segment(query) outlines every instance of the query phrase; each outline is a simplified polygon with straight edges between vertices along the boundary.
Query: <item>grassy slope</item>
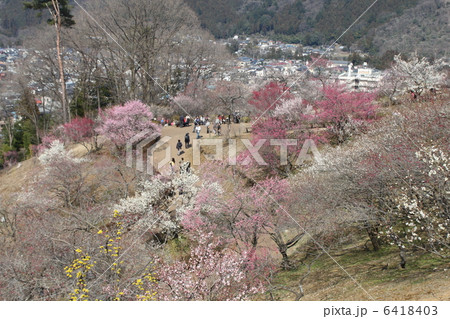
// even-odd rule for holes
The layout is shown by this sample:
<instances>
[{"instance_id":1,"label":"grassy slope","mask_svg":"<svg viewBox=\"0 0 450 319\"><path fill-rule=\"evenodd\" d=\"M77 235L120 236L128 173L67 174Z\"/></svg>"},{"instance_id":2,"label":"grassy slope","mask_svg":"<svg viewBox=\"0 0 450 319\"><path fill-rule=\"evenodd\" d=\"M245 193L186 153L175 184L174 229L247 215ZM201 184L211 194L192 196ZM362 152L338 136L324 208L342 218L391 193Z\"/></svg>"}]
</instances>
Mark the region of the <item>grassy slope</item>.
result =
<instances>
[{"instance_id":1,"label":"grassy slope","mask_svg":"<svg viewBox=\"0 0 450 319\"><path fill-rule=\"evenodd\" d=\"M429 254L419 254L409 255L406 269L401 269L398 265L400 261L395 247L385 247L376 252L367 250L363 244L350 249L344 247L329 253L375 300L450 300L450 290L448 286L450 275L450 265L439 257ZM305 279L303 287L305 295L301 300L370 300L369 296L328 256L324 254L313 263L309 276ZM314 258L309 256L296 270L278 272L274 284L278 286L285 286L298 291L298 282L307 272L308 265ZM279 290L273 293L275 300L293 300L293 294L283 290ZM270 299L269 295L259 296L259 299ZM383 268L387 265L387 270Z\"/></svg>"}]
</instances>

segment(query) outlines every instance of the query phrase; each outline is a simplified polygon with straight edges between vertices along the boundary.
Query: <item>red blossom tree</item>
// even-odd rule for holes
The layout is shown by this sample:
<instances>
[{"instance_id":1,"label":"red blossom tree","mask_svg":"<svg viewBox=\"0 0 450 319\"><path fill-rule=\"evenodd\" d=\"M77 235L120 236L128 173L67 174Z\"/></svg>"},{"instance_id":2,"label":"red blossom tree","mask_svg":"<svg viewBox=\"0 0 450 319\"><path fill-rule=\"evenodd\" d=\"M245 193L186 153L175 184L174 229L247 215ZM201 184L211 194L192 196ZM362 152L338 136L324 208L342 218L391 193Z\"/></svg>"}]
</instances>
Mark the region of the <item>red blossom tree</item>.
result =
<instances>
[{"instance_id":1,"label":"red blossom tree","mask_svg":"<svg viewBox=\"0 0 450 319\"><path fill-rule=\"evenodd\" d=\"M86 148L88 152L97 147L96 138L97 135L95 131L95 122L88 118L81 118L77 117L70 122L63 125L64 133L67 138L72 142L81 144Z\"/></svg>"},{"instance_id":2,"label":"red blossom tree","mask_svg":"<svg viewBox=\"0 0 450 319\"><path fill-rule=\"evenodd\" d=\"M310 72L310 78L316 81L319 81L322 87L324 88L330 80L331 79L330 66L329 68L330 63L329 60L319 57L312 57L311 62L308 68Z\"/></svg>"},{"instance_id":3,"label":"red blossom tree","mask_svg":"<svg viewBox=\"0 0 450 319\"><path fill-rule=\"evenodd\" d=\"M261 119L254 124L252 129L253 137L251 141L251 145L263 161L258 161L249 149L248 149L238 155L237 164L250 176L257 178L261 173L273 175L285 176L293 169L297 166L297 160L306 140L312 140L316 145L326 142L326 137L319 135L317 131L309 129L310 121L306 118L312 116L305 114L301 114L298 120L289 120L285 116L275 117L270 117L266 119Z\"/></svg>"},{"instance_id":4,"label":"red blossom tree","mask_svg":"<svg viewBox=\"0 0 450 319\"><path fill-rule=\"evenodd\" d=\"M375 103L376 94L374 93L348 91L340 86L325 86L323 90L323 99L316 102L317 112L316 116L323 125L328 126L331 137L337 140L337 143L342 143L363 127L365 123L369 122L376 117L376 110L378 106Z\"/></svg>"},{"instance_id":5,"label":"red blossom tree","mask_svg":"<svg viewBox=\"0 0 450 319\"><path fill-rule=\"evenodd\" d=\"M261 112L261 114L268 113L270 114L277 106L281 105L284 100L291 99L292 95L290 92L288 87L284 84L276 82L270 82L258 91L254 91L252 95L252 99L248 103Z\"/></svg>"}]
</instances>

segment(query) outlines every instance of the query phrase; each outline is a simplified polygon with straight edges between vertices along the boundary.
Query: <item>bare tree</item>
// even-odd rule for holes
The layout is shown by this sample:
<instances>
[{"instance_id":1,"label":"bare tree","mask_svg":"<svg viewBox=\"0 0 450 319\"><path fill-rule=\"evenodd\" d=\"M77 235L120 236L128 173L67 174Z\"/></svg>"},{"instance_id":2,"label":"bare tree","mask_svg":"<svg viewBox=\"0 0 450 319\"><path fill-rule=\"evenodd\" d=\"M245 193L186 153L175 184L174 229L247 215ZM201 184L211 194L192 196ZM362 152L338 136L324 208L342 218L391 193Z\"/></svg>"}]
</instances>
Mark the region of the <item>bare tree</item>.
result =
<instances>
[{"instance_id":1,"label":"bare tree","mask_svg":"<svg viewBox=\"0 0 450 319\"><path fill-rule=\"evenodd\" d=\"M39 37L37 37L37 33L33 33L25 40L29 48L28 54L19 65L19 72L15 81L19 84L18 89L23 90L28 87L31 93L42 102L39 111L41 114L41 138L50 128L51 123L58 122L64 122L59 81L59 70L57 58L55 54L55 49L51 47L54 40L54 33L47 29L39 31ZM65 71L70 73L74 72L73 64L66 60L65 67Z\"/></svg>"},{"instance_id":2,"label":"bare tree","mask_svg":"<svg viewBox=\"0 0 450 319\"><path fill-rule=\"evenodd\" d=\"M273 292L278 291L285 291L293 295L295 301L299 301L303 298L305 294L304 287L305 280L308 278L311 273L311 267L324 253L323 251L319 251L314 259L306 265L306 271L296 284L296 287L291 287L291 285L281 285L273 284L274 280L273 273L270 273L270 277L267 278L268 286L267 292L268 292L272 301L276 299Z\"/></svg>"},{"instance_id":3,"label":"bare tree","mask_svg":"<svg viewBox=\"0 0 450 319\"><path fill-rule=\"evenodd\" d=\"M157 0L149 2L141 0L116 0L112 1L97 0L87 3L85 9L90 14L86 15L84 11L80 12L80 22L75 29L77 33L86 35L74 46L82 53L83 58L89 56L99 73L111 80L115 91L117 102L133 99L140 99L147 103L160 103L166 95L182 88L193 77L208 73L208 66L212 66L211 59L215 53L215 46L211 44L209 35L200 30L198 21L192 11L181 0L173 0L167 1Z\"/></svg>"},{"instance_id":4,"label":"bare tree","mask_svg":"<svg viewBox=\"0 0 450 319\"><path fill-rule=\"evenodd\" d=\"M232 116L236 114L237 111L243 112L247 107L247 101L249 94L245 87L242 83L234 82L223 81L216 83L216 89L212 92L213 102L217 106L217 111L221 113L225 112L225 116L226 115L230 116L230 121L227 122L228 127L227 134L229 137L230 132Z\"/></svg>"},{"instance_id":5,"label":"bare tree","mask_svg":"<svg viewBox=\"0 0 450 319\"><path fill-rule=\"evenodd\" d=\"M56 49L60 83L63 118L64 123L69 122L71 116L67 104L67 97L63 58L61 33L63 27L70 27L75 23L71 14L67 0L32 0L34 1L24 3L26 9L42 10L47 9L51 15L51 19L48 20L49 24L54 25L56 33Z\"/></svg>"}]
</instances>

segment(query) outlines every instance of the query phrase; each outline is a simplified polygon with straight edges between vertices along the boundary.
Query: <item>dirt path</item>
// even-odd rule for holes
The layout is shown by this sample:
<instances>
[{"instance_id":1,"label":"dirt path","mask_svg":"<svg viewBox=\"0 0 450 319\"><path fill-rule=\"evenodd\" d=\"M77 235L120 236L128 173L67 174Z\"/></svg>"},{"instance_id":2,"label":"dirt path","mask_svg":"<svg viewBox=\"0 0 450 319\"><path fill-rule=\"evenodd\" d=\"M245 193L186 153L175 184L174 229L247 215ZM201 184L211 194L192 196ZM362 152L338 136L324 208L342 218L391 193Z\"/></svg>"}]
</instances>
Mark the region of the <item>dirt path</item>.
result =
<instances>
[{"instance_id":1,"label":"dirt path","mask_svg":"<svg viewBox=\"0 0 450 319\"><path fill-rule=\"evenodd\" d=\"M193 163L193 150L192 145L197 136L197 134L193 132L194 127L192 126L182 128L171 126L166 126L161 129L161 138L170 137L170 139L166 145L158 148L154 153L154 164L157 165L163 161L166 156L166 150L168 146L170 149L170 159L174 158L176 163L176 170L178 171L180 167L179 164L182 158L186 161ZM222 125L222 132L221 136L218 136L213 133L207 133L206 125L201 126L201 139L226 138L230 136L231 138L236 137L248 136L245 129L251 125L249 124L232 124L230 127L230 134L228 134L228 125ZM183 150L182 154L178 157L176 146L179 139L183 145L182 151ZM160 170L161 173L166 174L170 174L170 168L169 164L165 164ZM189 132L191 147L186 148L185 141L185 134ZM212 130L212 125L210 127Z\"/></svg>"}]
</instances>

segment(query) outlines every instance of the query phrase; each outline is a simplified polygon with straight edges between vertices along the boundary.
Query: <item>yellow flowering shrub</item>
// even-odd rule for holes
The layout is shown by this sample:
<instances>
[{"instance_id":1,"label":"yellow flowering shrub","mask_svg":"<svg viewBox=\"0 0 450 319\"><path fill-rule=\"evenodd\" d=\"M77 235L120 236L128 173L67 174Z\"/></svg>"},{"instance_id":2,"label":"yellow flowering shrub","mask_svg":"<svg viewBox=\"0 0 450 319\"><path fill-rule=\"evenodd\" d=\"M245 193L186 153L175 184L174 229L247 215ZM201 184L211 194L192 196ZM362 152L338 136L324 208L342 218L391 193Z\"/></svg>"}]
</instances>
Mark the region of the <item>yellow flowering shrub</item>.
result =
<instances>
[{"instance_id":1,"label":"yellow flowering shrub","mask_svg":"<svg viewBox=\"0 0 450 319\"><path fill-rule=\"evenodd\" d=\"M136 300L145 301L156 300L157 292L153 289L156 283L156 279L147 266L144 273L136 279L127 279L123 273L125 260L121 260L123 256L121 254L122 248L121 244L124 228L120 220L122 216L119 211L115 210L113 215L114 227L111 229L99 229L96 234L103 236L105 241L103 245L99 246L99 257L109 265L106 270L97 270L98 276L91 288L88 284L87 280L89 272L94 272L94 267L99 268L97 261L92 261L92 257L79 248L75 250L77 258L72 261L71 265L64 268L67 277L74 279L74 288L69 294L69 299L73 301L102 300ZM103 285L104 287L95 287L97 282L102 277L107 278L107 284L98 282L99 285ZM97 291L101 288L101 296L96 292L92 292L93 290Z\"/></svg>"}]
</instances>

